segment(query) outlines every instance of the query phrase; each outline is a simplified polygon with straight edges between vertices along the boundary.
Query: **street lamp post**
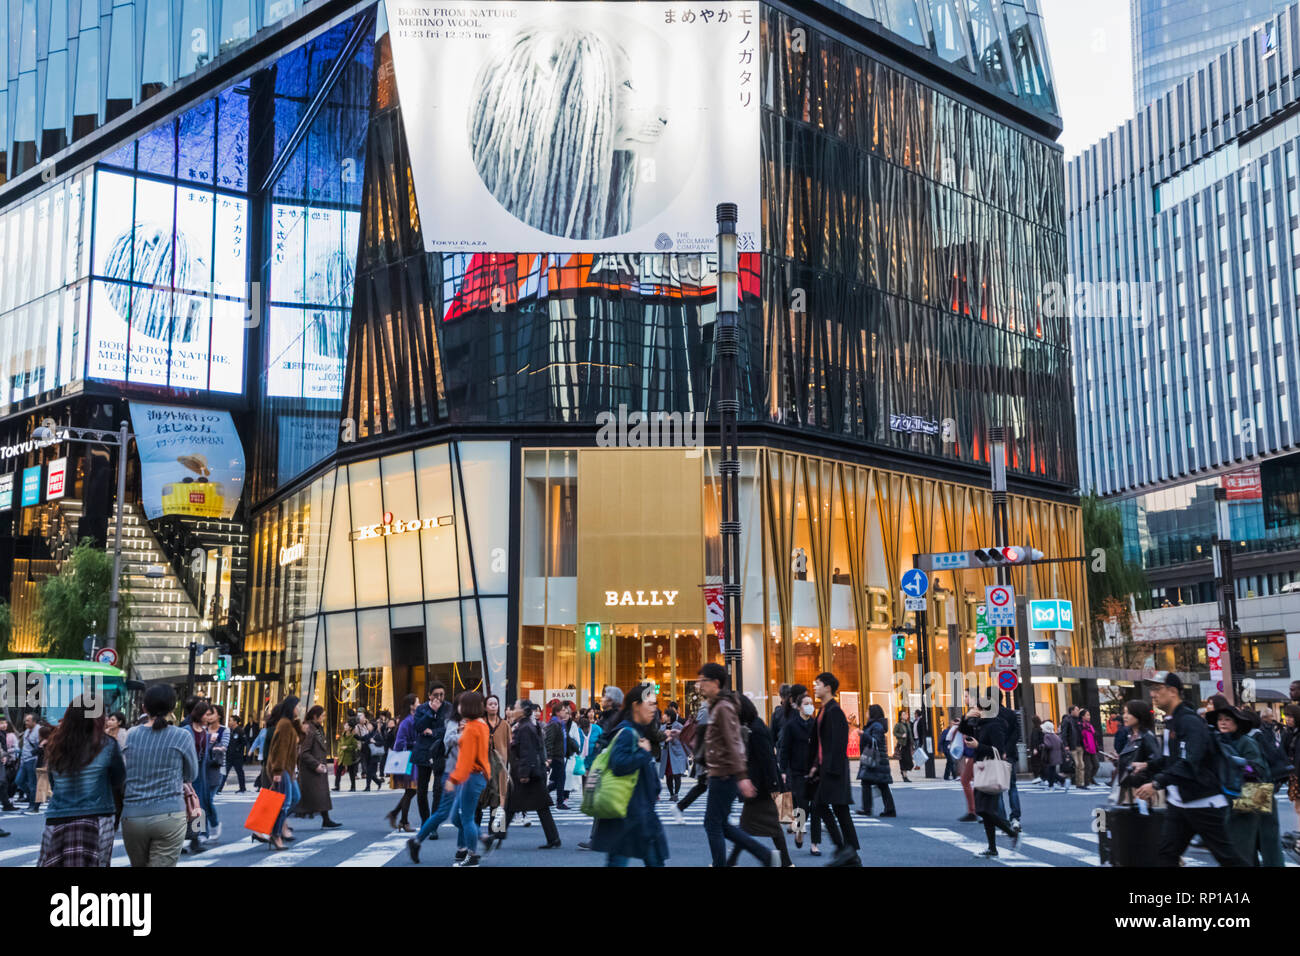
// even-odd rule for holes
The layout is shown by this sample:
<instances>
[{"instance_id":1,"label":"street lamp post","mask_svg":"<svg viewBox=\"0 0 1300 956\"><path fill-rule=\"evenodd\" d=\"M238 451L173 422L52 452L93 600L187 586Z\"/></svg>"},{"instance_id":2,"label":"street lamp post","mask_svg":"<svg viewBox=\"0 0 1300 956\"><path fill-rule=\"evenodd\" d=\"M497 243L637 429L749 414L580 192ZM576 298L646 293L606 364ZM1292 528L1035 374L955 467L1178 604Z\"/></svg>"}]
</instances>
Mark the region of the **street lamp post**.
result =
<instances>
[{"instance_id":1,"label":"street lamp post","mask_svg":"<svg viewBox=\"0 0 1300 956\"><path fill-rule=\"evenodd\" d=\"M1240 704L1241 682L1244 675L1244 658L1241 652L1241 639L1237 611L1235 580L1233 571L1231 523L1226 489L1220 487L1214 489L1216 533L1213 543L1214 571L1219 610L1220 626L1227 641L1228 661L1223 690L1230 694L1233 704Z\"/></svg>"},{"instance_id":2,"label":"street lamp post","mask_svg":"<svg viewBox=\"0 0 1300 956\"><path fill-rule=\"evenodd\" d=\"M735 203L721 203L716 207L718 268L715 346L719 375L718 413L720 445L722 577L724 656L734 689L741 692L742 678L739 613L741 590L739 579L741 526L738 503L738 484L740 465L738 442L739 266L736 228L738 209Z\"/></svg>"},{"instance_id":3,"label":"street lamp post","mask_svg":"<svg viewBox=\"0 0 1300 956\"><path fill-rule=\"evenodd\" d=\"M129 443L135 436L130 433L128 422L122 422L117 432L86 428L59 427L46 423L33 431L32 437L39 441L54 438L58 440L111 447L116 447L118 451L115 532L112 579L110 585L110 602L105 647L116 649L119 625L120 607L120 581L122 565L122 527L126 488L126 461Z\"/></svg>"}]
</instances>

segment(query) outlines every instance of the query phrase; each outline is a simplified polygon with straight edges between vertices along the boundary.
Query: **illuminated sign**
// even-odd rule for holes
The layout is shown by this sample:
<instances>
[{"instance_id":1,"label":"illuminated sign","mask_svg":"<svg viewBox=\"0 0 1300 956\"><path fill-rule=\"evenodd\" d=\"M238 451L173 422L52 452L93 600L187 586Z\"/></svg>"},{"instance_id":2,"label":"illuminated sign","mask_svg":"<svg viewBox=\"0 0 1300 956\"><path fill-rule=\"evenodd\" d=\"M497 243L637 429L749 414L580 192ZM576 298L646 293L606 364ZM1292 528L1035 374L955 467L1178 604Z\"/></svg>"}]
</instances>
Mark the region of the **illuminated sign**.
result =
<instances>
[{"instance_id":1,"label":"illuminated sign","mask_svg":"<svg viewBox=\"0 0 1300 956\"><path fill-rule=\"evenodd\" d=\"M649 591L650 598L646 598L647 592L642 590L632 591L605 590L605 606L675 606L676 597L680 592L676 590L653 590ZM636 598L631 597L635 592ZM664 599L660 600L661 594Z\"/></svg>"},{"instance_id":2,"label":"illuminated sign","mask_svg":"<svg viewBox=\"0 0 1300 956\"><path fill-rule=\"evenodd\" d=\"M10 473L0 474L0 511L6 511L10 509L13 503L14 473Z\"/></svg>"},{"instance_id":3,"label":"illuminated sign","mask_svg":"<svg viewBox=\"0 0 1300 956\"><path fill-rule=\"evenodd\" d=\"M39 464L25 469L23 473L21 497L21 506L26 507L38 504L40 500L41 486L41 474L42 468Z\"/></svg>"},{"instance_id":4,"label":"illuminated sign","mask_svg":"<svg viewBox=\"0 0 1300 956\"><path fill-rule=\"evenodd\" d=\"M65 495L65 483L67 458L60 458L49 463L46 482L46 501L61 498Z\"/></svg>"},{"instance_id":5,"label":"illuminated sign","mask_svg":"<svg viewBox=\"0 0 1300 956\"><path fill-rule=\"evenodd\" d=\"M453 516L449 515L433 518L413 519L409 521L395 520L392 512L385 512L381 523L357 528L350 533L349 539L354 541L382 537L434 528L453 524Z\"/></svg>"},{"instance_id":6,"label":"illuminated sign","mask_svg":"<svg viewBox=\"0 0 1300 956\"><path fill-rule=\"evenodd\" d=\"M11 445L0 446L0 458L7 459L27 454L56 444L62 440L58 435L43 440L31 439Z\"/></svg>"},{"instance_id":7,"label":"illuminated sign","mask_svg":"<svg viewBox=\"0 0 1300 956\"><path fill-rule=\"evenodd\" d=\"M305 546L301 541L293 545L280 548L278 563L282 567L299 560L305 555Z\"/></svg>"}]
</instances>

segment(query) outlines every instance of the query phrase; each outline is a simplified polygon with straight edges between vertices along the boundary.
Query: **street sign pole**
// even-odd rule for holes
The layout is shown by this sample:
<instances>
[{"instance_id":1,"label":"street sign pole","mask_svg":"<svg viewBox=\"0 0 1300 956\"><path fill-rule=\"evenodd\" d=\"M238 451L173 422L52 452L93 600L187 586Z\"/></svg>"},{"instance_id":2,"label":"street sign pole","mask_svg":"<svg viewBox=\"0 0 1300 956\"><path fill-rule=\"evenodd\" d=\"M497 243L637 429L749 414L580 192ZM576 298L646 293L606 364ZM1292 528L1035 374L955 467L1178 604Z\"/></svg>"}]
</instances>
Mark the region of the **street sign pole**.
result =
<instances>
[{"instance_id":1,"label":"street sign pole","mask_svg":"<svg viewBox=\"0 0 1300 956\"><path fill-rule=\"evenodd\" d=\"M1035 702L1032 684L1032 670L1028 608L1033 598L1033 570L1032 549L1027 553L1025 594L1017 600L1017 630L1020 652L1020 686L1022 737L1018 760L1019 772L1028 772L1027 750L1035 714Z\"/></svg>"},{"instance_id":2,"label":"street sign pole","mask_svg":"<svg viewBox=\"0 0 1300 956\"><path fill-rule=\"evenodd\" d=\"M928 641L928 609L923 609L916 612L917 616L919 651L922 679L922 686L924 686L925 676L930 673L930 661ZM925 716L927 739L921 743L927 754L924 772L927 779L935 778L934 747L932 743L935 714L925 707L923 695L922 700L922 711ZM913 569L920 569L920 555L914 555Z\"/></svg>"}]
</instances>

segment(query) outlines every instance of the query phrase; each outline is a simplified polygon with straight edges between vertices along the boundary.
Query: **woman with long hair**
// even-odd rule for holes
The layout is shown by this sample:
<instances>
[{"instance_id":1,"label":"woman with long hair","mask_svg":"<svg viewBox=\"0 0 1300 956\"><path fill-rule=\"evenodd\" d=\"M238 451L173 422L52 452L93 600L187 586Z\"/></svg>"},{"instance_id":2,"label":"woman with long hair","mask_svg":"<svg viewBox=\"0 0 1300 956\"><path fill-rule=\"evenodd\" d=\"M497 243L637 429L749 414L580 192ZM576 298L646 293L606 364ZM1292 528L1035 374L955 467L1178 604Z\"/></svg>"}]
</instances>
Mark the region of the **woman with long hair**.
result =
<instances>
[{"instance_id":1,"label":"woman with long hair","mask_svg":"<svg viewBox=\"0 0 1300 956\"><path fill-rule=\"evenodd\" d=\"M485 721L488 727L491 750L489 760L492 769L488 790L492 797L488 804L480 809L476 822L481 831L483 827L482 812L484 808L489 811L488 832L483 841L490 849L491 841L499 842L503 837L505 823L503 813L508 790L508 767L510 743L510 722L501 714L500 699L496 694L490 694L485 699Z\"/></svg>"},{"instance_id":2,"label":"woman with long hair","mask_svg":"<svg viewBox=\"0 0 1300 956\"><path fill-rule=\"evenodd\" d=\"M632 227L638 157L656 146L668 121L665 107L642 95L625 50L593 31L535 26L523 30L486 63L473 83L468 135L474 163L485 186L506 210L525 223L548 234L576 239L598 239L625 233Z\"/></svg>"},{"instance_id":3,"label":"woman with long hair","mask_svg":"<svg viewBox=\"0 0 1300 956\"><path fill-rule=\"evenodd\" d=\"M192 821L187 836L190 842L189 848L182 851L194 854L203 852L204 848L201 841L205 831L210 833L214 830L219 836L219 824L213 800L216 787L220 780L221 755L217 753L217 738L211 727L211 715L215 709L209 702L200 700L193 707L188 716L188 723L199 766L199 771L194 781L194 788L204 812L204 823L202 831L197 821Z\"/></svg>"},{"instance_id":4,"label":"woman with long hair","mask_svg":"<svg viewBox=\"0 0 1300 956\"><path fill-rule=\"evenodd\" d=\"M885 715L881 705L872 703L869 707L867 725L859 734L860 752L858 776L862 786L862 814L870 818L873 813L873 802L872 787L880 789L883 804L882 817L893 817L897 815L890 788L892 777L888 756L888 747L885 736Z\"/></svg>"},{"instance_id":5,"label":"woman with long hair","mask_svg":"<svg viewBox=\"0 0 1300 956\"><path fill-rule=\"evenodd\" d=\"M184 785L194 780L199 772L199 763L191 731L170 725L167 718L176 706L176 692L167 684L154 684L146 690L143 700L144 710L152 722L134 728L127 734L124 749L126 772L122 817L123 842L132 867L171 867L177 864L187 828L184 792Z\"/></svg>"},{"instance_id":6,"label":"woman with long hair","mask_svg":"<svg viewBox=\"0 0 1300 956\"><path fill-rule=\"evenodd\" d=\"M114 739L105 733L103 715L89 717L83 700L79 697L69 706L46 746L46 766L49 773L52 793L46 812L38 865L45 867L109 867L118 807L122 799L126 772L121 750Z\"/></svg>"},{"instance_id":7,"label":"woman with long hair","mask_svg":"<svg viewBox=\"0 0 1300 956\"><path fill-rule=\"evenodd\" d=\"M285 850L284 841L293 839L292 833L285 824L300 796L299 786L295 778L302 739L305 734L298 715L299 697L289 695L284 700L273 714L274 723L266 758L266 771L271 786L286 796L283 806L270 834L269 842L271 850Z\"/></svg>"},{"instance_id":8,"label":"woman with long hair","mask_svg":"<svg viewBox=\"0 0 1300 956\"><path fill-rule=\"evenodd\" d=\"M596 819L591 840L593 850L607 854L607 866L625 867L632 858L641 859L647 867L664 867L669 851L665 833L655 810L660 784L651 744L645 733L656 722L657 700L653 683L641 683L627 693L617 718L606 771L620 777L637 774L635 784L624 818Z\"/></svg>"},{"instance_id":9,"label":"woman with long hair","mask_svg":"<svg viewBox=\"0 0 1300 956\"><path fill-rule=\"evenodd\" d=\"M454 729L454 768L444 776L444 794L433 814L425 820L416 838L407 840L408 850L413 862L419 862L420 845L450 815L458 832L458 844L453 865L457 867L475 867L479 865L477 819L479 798L486 786L491 770L489 754L489 732L485 717L484 697L476 691L468 691L459 695L455 702L455 720L448 719L445 740L451 743ZM453 762L452 749L448 746L448 764Z\"/></svg>"},{"instance_id":10,"label":"woman with long hair","mask_svg":"<svg viewBox=\"0 0 1300 956\"><path fill-rule=\"evenodd\" d=\"M341 824L331 819L329 812L332 808L328 776L328 756L322 722L325 711L322 705L315 705L308 710L298 753L298 780L300 795L294 814L303 817L309 817L319 813L322 818L322 829L338 828Z\"/></svg>"},{"instance_id":11,"label":"woman with long hair","mask_svg":"<svg viewBox=\"0 0 1300 956\"><path fill-rule=\"evenodd\" d=\"M515 704L509 765L510 782L505 811L507 828L515 815L531 811L536 813L541 824L546 842L537 848L544 850L560 848L561 842L551 811L551 805L546 783L546 765L545 746L542 731L537 719L537 705L529 700L520 699ZM498 844L504 840L509 829L500 832L497 837Z\"/></svg>"}]
</instances>

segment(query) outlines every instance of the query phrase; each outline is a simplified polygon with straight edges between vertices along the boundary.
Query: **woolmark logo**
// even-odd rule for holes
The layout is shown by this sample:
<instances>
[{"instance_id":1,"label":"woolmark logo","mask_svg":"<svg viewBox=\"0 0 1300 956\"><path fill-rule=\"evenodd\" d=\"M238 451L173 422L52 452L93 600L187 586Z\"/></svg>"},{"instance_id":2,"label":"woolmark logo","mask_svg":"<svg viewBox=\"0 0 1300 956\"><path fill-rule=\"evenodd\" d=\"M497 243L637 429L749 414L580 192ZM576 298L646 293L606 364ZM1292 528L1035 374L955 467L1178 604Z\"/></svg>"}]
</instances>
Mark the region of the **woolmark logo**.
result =
<instances>
[{"instance_id":1,"label":"woolmark logo","mask_svg":"<svg viewBox=\"0 0 1300 956\"><path fill-rule=\"evenodd\" d=\"M667 233L660 232L655 241L655 246L658 251L666 251L672 248L673 242Z\"/></svg>"},{"instance_id":2,"label":"woolmark logo","mask_svg":"<svg viewBox=\"0 0 1300 956\"><path fill-rule=\"evenodd\" d=\"M136 937L147 936L151 934L151 893L82 893L75 884L68 893L56 893L51 898L50 926L57 928L130 928Z\"/></svg>"}]
</instances>

